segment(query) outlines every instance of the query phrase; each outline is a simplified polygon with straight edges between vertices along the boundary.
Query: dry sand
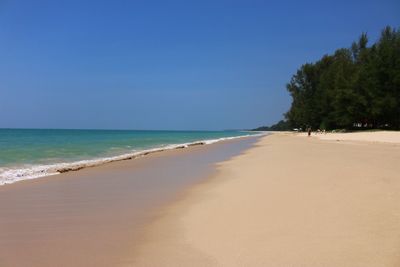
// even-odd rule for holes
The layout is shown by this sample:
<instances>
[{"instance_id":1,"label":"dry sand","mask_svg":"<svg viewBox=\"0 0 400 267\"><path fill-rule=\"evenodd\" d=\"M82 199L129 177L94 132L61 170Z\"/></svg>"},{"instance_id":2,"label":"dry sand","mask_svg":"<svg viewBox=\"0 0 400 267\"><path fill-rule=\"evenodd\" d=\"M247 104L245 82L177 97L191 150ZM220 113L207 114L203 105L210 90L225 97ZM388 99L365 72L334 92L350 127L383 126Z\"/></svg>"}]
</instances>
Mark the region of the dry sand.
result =
<instances>
[{"instance_id":1,"label":"dry sand","mask_svg":"<svg viewBox=\"0 0 400 267\"><path fill-rule=\"evenodd\" d=\"M342 133L336 133L318 134L315 135L322 140L349 141L360 141L384 143L395 143L400 144L400 133L395 131L373 131L369 132L364 132ZM307 136L304 133L303 136Z\"/></svg>"},{"instance_id":2,"label":"dry sand","mask_svg":"<svg viewBox=\"0 0 400 267\"><path fill-rule=\"evenodd\" d=\"M191 188L179 201L160 212L159 218L146 228L147 234L140 244L132 248L132 259L126 266L328 266L400 266L400 145L391 143L351 142L324 141L314 137L305 138L290 134L275 134L261 139L255 147L228 161L219 164L218 173L203 183ZM346 139L348 135L332 135L333 140Z\"/></svg>"}]
</instances>

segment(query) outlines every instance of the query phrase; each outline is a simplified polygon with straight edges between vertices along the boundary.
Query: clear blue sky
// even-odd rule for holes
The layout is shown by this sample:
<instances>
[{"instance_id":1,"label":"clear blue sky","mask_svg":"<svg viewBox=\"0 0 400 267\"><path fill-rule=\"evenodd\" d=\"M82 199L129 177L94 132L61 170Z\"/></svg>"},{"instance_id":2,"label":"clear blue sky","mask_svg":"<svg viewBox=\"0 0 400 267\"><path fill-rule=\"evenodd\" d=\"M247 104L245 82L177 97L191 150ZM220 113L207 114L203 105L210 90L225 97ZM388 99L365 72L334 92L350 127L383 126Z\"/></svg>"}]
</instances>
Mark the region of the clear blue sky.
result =
<instances>
[{"instance_id":1,"label":"clear blue sky","mask_svg":"<svg viewBox=\"0 0 400 267\"><path fill-rule=\"evenodd\" d=\"M302 63L315 61L324 54L333 52L336 48L349 46L363 31L368 33L371 41L375 41L384 25L400 26L400 1L249 1L100 1L81 1L0 0L0 127L39 128L106 128L139 129L212 129L247 128L271 124L281 119L290 105L291 100L284 86Z\"/></svg>"}]
</instances>

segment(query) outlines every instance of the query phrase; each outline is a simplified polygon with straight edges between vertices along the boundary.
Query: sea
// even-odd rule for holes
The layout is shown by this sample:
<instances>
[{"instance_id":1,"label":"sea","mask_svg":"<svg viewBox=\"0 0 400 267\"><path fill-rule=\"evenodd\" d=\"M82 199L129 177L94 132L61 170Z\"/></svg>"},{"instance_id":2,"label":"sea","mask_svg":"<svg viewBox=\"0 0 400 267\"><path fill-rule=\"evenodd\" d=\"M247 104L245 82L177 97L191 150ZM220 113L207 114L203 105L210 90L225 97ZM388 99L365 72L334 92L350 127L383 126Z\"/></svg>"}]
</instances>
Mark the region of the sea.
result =
<instances>
[{"instance_id":1,"label":"sea","mask_svg":"<svg viewBox=\"0 0 400 267\"><path fill-rule=\"evenodd\" d=\"M157 131L135 130L90 130L68 129L0 129L0 185L10 184L18 181L59 174L65 172L103 164L109 162L134 158L144 156L150 153L171 149L183 148L194 145L206 145L225 140L260 134L255 132L245 131Z\"/></svg>"}]
</instances>

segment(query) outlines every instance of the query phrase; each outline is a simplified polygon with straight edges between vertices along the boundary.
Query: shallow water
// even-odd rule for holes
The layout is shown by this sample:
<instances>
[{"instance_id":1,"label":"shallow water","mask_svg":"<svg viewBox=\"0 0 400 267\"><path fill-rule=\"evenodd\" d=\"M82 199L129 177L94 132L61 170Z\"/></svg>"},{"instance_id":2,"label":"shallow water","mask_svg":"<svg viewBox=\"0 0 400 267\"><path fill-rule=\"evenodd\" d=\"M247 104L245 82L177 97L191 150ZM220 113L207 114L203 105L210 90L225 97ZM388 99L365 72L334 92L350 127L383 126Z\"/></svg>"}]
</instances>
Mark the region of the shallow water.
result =
<instances>
[{"instance_id":1,"label":"shallow water","mask_svg":"<svg viewBox=\"0 0 400 267\"><path fill-rule=\"evenodd\" d=\"M249 148L258 140L256 136L213 144L208 146L198 146L181 150L172 150L133 160L116 162L76 172L70 172L56 176L22 182L0 187L0 266L122 266L132 253L131 249L138 240L146 223L154 218L158 209L176 198L185 188L203 180L215 170L214 164L228 159Z\"/></svg>"},{"instance_id":2,"label":"shallow water","mask_svg":"<svg viewBox=\"0 0 400 267\"><path fill-rule=\"evenodd\" d=\"M52 129L0 129L0 185L49 175L58 174L60 169L78 168L97 165L107 162L138 155L142 152L163 149L173 148L179 145L186 145L198 141L213 142L239 136L255 134L251 132L235 131L144 131L122 130L74 130Z\"/></svg>"}]
</instances>

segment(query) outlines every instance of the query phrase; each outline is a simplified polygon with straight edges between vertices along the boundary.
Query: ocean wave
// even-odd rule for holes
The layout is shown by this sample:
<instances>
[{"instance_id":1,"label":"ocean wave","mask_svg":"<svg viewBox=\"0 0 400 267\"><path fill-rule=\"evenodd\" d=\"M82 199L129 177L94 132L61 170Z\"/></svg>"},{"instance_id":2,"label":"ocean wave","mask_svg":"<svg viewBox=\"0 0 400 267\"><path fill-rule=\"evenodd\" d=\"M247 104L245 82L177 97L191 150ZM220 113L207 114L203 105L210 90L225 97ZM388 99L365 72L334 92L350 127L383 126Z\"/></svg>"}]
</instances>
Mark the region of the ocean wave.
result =
<instances>
[{"instance_id":1,"label":"ocean wave","mask_svg":"<svg viewBox=\"0 0 400 267\"><path fill-rule=\"evenodd\" d=\"M55 175L71 171L75 171L89 167L92 167L112 162L132 159L167 150L176 149L180 149L200 145L205 145L212 144L217 142L252 136L260 136L264 134L260 133L258 134L252 134L214 139L201 140L188 143L174 144L169 144L155 148L137 151L134 151L116 156L107 157L83 160L72 162L65 162L50 164L28 166L24 166L16 168L0 168L0 186L13 183L24 180L34 179L47 176Z\"/></svg>"}]
</instances>

